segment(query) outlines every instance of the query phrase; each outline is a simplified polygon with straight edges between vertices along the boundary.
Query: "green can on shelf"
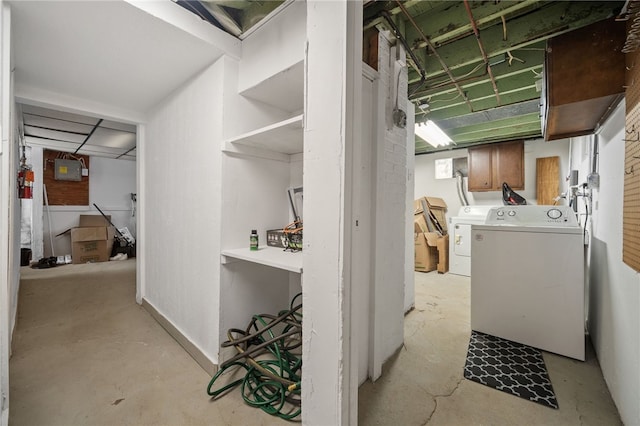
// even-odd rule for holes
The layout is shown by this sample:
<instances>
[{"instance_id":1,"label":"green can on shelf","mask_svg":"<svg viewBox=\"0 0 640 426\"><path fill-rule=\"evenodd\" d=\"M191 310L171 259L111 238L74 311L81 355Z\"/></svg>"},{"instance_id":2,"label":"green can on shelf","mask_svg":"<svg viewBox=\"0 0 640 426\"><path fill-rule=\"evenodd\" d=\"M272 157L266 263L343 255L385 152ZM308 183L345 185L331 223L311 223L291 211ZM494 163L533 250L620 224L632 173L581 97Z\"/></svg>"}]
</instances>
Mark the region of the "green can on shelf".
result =
<instances>
[{"instance_id":1,"label":"green can on shelf","mask_svg":"<svg viewBox=\"0 0 640 426\"><path fill-rule=\"evenodd\" d=\"M259 238L257 232L257 230L253 230L251 231L250 240L250 250L254 251L258 250L259 244Z\"/></svg>"}]
</instances>

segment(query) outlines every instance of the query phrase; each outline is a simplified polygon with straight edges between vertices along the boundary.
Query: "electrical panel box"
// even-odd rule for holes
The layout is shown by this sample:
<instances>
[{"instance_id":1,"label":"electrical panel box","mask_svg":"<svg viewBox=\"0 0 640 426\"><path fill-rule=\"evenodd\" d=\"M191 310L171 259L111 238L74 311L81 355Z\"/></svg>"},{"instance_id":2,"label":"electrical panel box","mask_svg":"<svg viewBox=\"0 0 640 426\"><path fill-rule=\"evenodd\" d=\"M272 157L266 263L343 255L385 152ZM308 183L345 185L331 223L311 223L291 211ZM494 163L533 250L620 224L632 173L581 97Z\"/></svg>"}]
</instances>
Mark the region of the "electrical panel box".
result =
<instances>
[{"instance_id":1,"label":"electrical panel box","mask_svg":"<svg viewBox=\"0 0 640 426\"><path fill-rule=\"evenodd\" d=\"M82 181L82 166L81 162L76 160L60 159L55 159L55 180L72 181Z\"/></svg>"}]
</instances>

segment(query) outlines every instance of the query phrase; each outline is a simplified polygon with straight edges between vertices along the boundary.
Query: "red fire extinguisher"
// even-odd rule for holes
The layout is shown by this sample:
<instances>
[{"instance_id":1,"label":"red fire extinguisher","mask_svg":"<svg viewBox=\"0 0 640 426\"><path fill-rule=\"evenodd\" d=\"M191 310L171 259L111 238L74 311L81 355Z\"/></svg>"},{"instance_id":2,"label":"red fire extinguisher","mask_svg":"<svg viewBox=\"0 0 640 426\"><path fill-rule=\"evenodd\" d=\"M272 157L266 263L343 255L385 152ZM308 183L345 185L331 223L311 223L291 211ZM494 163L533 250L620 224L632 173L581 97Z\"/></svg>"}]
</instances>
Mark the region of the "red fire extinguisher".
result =
<instances>
[{"instance_id":1,"label":"red fire extinguisher","mask_svg":"<svg viewBox=\"0 0 640 426\"><path fill-rule=\"evenodd\" d=\"M33 199L33 193L34 173L29 166L21 166L20 170L18 173L18 192L19 198L24 199Z\"/></svg>"}]
</instances>

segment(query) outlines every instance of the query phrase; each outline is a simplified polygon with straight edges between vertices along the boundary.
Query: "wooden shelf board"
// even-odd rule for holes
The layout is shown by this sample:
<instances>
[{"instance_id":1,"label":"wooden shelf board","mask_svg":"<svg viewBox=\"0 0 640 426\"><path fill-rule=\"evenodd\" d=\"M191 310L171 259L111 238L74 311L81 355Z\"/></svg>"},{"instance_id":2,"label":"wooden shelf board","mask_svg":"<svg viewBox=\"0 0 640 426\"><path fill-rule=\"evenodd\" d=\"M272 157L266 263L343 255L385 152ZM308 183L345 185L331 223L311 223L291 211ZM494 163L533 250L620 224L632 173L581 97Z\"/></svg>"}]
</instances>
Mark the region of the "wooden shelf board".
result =
<instances>
[{"instance_id":1,"label":"wooden shelf board","mask_svg":"<svg viewBox=\"0 0 640 426\"><path fill-rule=\"evenodd\" d=\"M225 250L221 253L223 257L222 264L230 263L229 258L241 260L256 263L297 273L302 273L302 252L295 252L285 251L281 248L270 247L266 246L262 246L256 251L252 251L248 248L233 249Z\"/></svg>"},{"instance_id":2,"label":"wooden shelf board","mask_svg":"<svg viewBox=\"0 0 640 426\"><path fill-rule=\"evenodd\" d=\"M244 134L227 141L233 144L239 144L277 152L289 155L303 153L303 129L302 125L303 119L303 114L291 118Z\"/></svg>"}]
</instances>

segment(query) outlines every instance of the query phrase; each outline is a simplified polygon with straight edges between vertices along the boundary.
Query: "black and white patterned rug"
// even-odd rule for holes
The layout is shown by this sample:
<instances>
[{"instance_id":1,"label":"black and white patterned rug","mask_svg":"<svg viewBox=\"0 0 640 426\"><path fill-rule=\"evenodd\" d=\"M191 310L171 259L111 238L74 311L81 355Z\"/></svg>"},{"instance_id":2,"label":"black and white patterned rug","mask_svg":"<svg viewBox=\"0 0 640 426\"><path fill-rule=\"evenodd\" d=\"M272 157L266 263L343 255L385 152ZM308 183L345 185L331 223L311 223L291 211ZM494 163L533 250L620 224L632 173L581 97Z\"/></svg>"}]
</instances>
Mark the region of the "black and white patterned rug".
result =
<instances>
[{"instance_id":1,"label":"black and white patterned rug","mask_svg":"<svg viewBox=\"0 0 640 426\"><path fill-rule=\"evenodd\" d=\"M541 351L525 345L482 333L472 331L464 371L465 378L546 406L557 409L558 405L552 385L549 378Z\"/></svg>"}]
</instances>

